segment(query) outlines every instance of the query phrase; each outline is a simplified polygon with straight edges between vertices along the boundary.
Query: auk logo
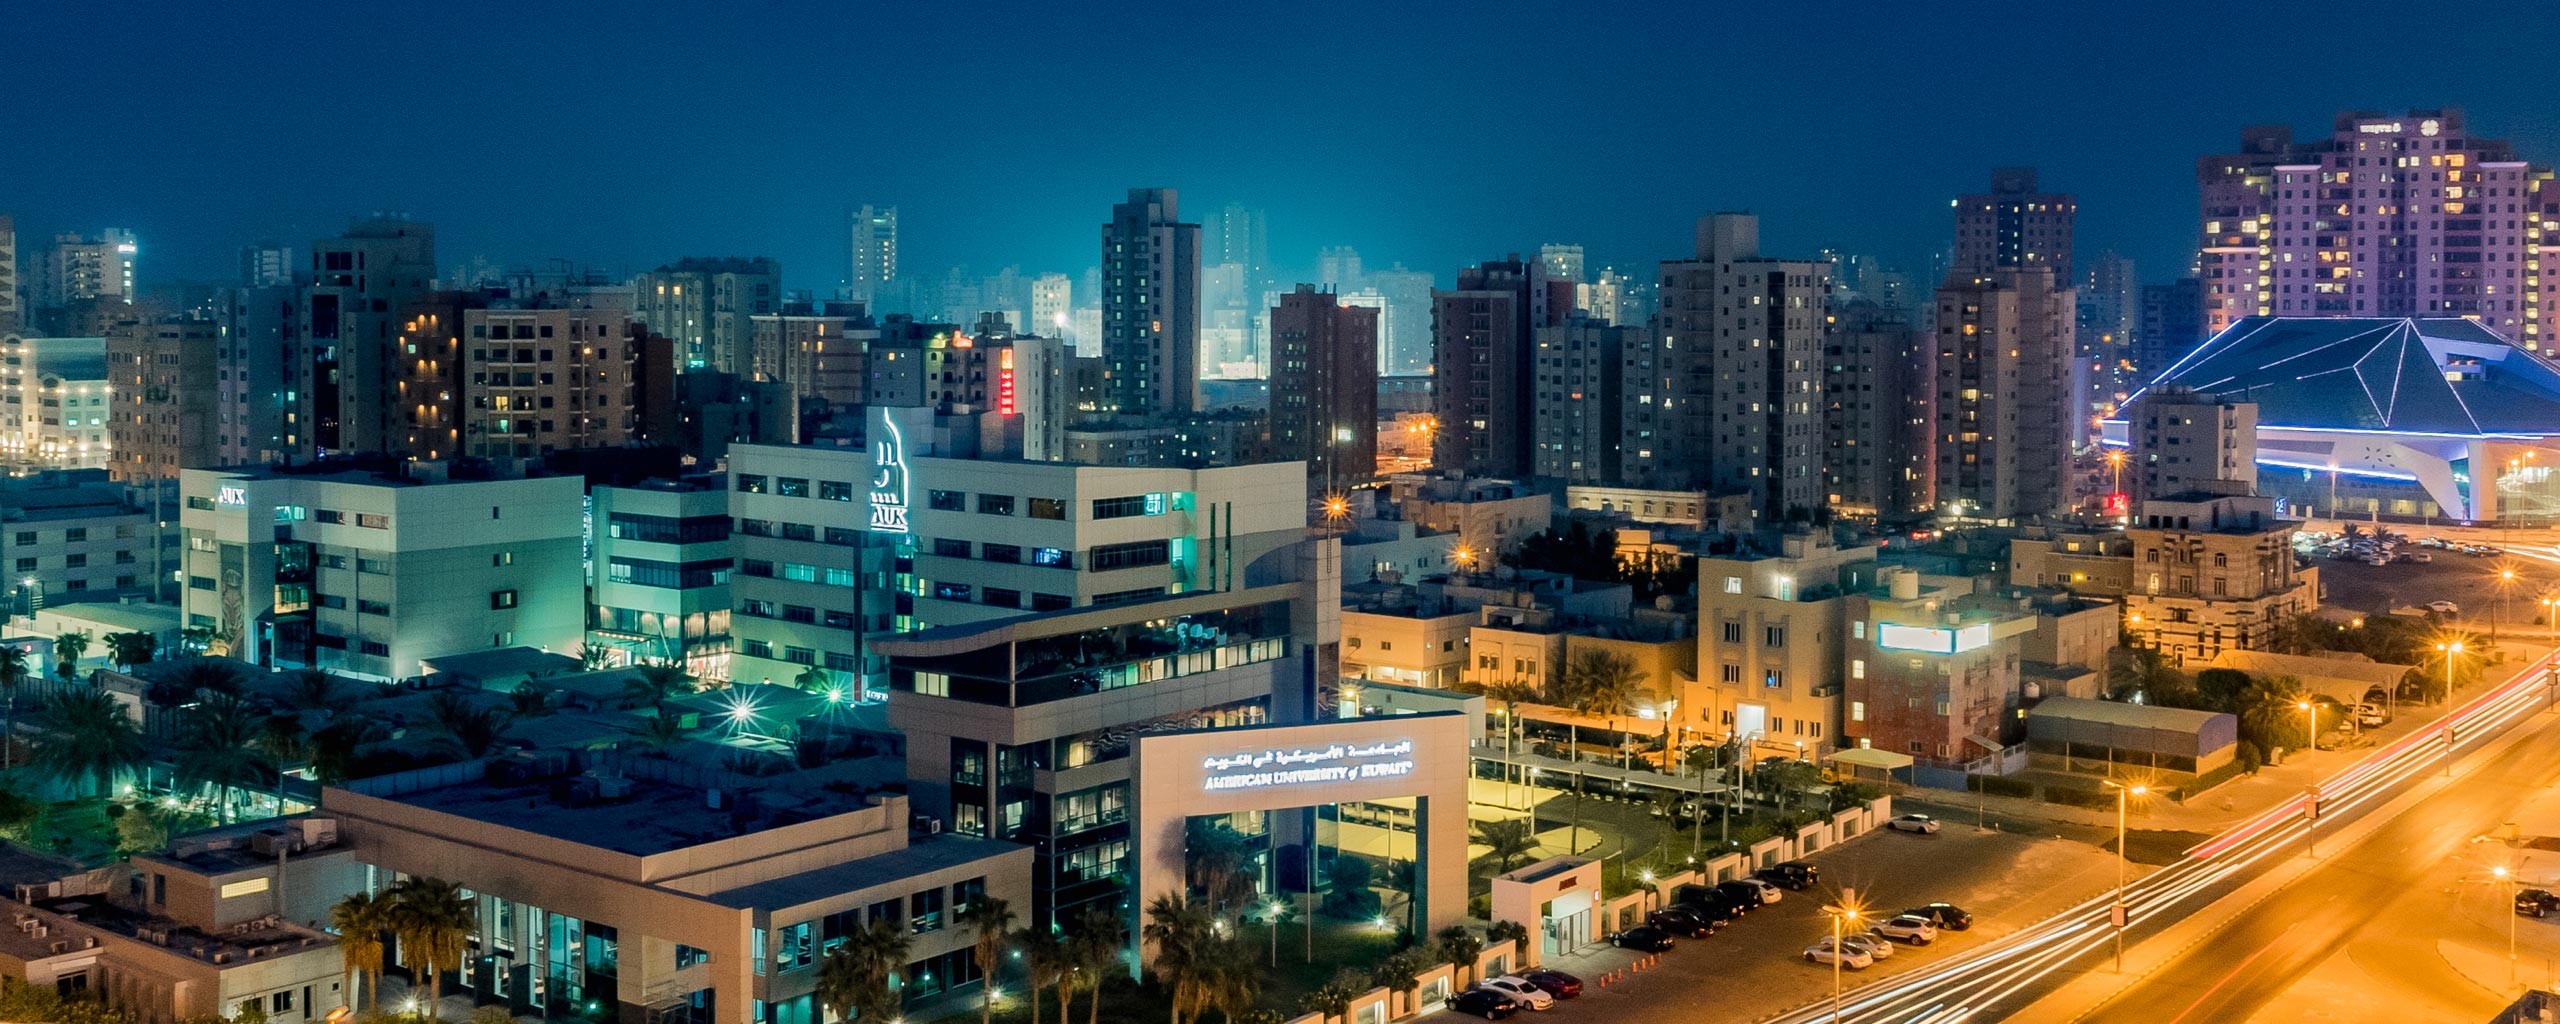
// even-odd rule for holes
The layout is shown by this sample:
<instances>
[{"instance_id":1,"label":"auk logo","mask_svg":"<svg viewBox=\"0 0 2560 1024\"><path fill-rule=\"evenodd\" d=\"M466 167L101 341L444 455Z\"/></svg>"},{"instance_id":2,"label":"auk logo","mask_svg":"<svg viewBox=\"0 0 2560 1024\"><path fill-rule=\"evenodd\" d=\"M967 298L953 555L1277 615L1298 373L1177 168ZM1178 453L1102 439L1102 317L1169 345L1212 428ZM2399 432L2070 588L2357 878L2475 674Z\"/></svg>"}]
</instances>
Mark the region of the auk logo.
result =
<instances>
[{"instance_id":1,"label":"auk logo","mask_svg":"<svg viewBox=\"0 0 2560 1024\"><path fill-rule=\"evenodd\" d=\"M910 489L902 436L885 409L881 417L882 435L874 444L875 472L869 494L870 510L870 530L876 532L905 533L909 531L907 517Z\"/></svg>"},{"instance_id":2,"label":"auk logo","mask_svg":"<svg viewBox=\"0 0 2560 1024\"><path fill-rule=\"evenodd\" d=\"M1333 744L1325 748L1270 749L1203 758L1204 789L1214 791L1308 784L1336 783L1410 775L1415 769L1414 746L1410 740L1395 740L1363 745Z\"/></svg>"},{"instance_id":3,"label":"auk logo","mask_svg":"<svg viewBox=\"0 0 2560 1024\"><path fill-rule=\"evenodd\" d=\"M245 487L235 485L224 485L217 488L216 504L226 506L246 506Z\"/></svg>"}]
</instances>

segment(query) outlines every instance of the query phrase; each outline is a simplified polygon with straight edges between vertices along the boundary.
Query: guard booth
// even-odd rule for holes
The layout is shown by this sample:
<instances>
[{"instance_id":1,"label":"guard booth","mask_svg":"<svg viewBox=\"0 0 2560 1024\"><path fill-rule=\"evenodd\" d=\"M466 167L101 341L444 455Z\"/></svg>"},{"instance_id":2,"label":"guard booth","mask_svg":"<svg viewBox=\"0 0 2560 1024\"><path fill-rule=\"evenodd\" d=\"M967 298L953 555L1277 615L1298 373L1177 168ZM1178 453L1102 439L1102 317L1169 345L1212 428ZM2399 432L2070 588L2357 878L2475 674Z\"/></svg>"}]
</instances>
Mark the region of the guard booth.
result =
<instances>
[{"instance_id":1,"label":"guard booth","mask_svg":"<svg viewBox=\"0 0 2560 1024\"><path fill-rule=\"evenodd\" d=\"M1492 880L1491 911L1494 920L1518 921L1529 928L1534 940L1527 944L1527 962L1513 967L1517 970L1536 966L1545 960L1604 940L1598 929L1602 898L1602 874L1600 862L1580 857L1558 855L1498 876Z\"/></svg>"}]
</instances>

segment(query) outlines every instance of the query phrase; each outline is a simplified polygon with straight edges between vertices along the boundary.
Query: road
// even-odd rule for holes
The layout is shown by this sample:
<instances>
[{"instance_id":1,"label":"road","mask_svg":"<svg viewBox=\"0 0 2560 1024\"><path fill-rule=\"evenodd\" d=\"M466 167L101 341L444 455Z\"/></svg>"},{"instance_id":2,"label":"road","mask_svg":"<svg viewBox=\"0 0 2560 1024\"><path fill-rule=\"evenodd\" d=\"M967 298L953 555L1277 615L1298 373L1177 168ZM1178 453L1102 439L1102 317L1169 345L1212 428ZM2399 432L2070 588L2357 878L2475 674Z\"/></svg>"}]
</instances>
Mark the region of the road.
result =
<instances>
[{"instance_id":1,"label":"road","mask_svg":"<svg viewBox=\"0 0 2560 1024\"><path fill-rule=\"evenodd\" d=\"M2445 932L2471 933L2478 922L2452 911L2466 877L2477 880L2485 852L2471 838L2490 832L2543 788L2560 783L2560 743L2551 742L2559 717L2545 712L2523 727L2530 734L2504 757L2479 765L2454 785L2392 819L2306 880L2279 890L2228 927L2206 938L2080 1019L2091 1024L2170 1024L2246 1020L2270 1007L2330 958L2359 952L2387 956L2388 971L2374 978L2380 989L2357 993L2368 999L2365 1019L2481 1020L2506 1003L2463 977L2435 949Z\"/></svg>"}]
</instances>

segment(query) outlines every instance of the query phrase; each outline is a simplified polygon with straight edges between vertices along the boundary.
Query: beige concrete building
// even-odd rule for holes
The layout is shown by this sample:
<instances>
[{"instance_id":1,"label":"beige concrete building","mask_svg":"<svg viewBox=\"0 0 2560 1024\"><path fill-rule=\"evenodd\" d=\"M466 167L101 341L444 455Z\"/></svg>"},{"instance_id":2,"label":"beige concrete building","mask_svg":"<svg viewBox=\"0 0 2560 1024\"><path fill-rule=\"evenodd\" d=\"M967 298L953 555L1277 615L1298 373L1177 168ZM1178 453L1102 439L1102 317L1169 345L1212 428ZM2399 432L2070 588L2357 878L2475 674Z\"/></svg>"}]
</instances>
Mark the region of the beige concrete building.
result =
<instances>
[{"instance_id":1,"label":"beige concrete building","mask_svg":"<svg viewBox=\"0 0 2560 1024\"><path fill-rule=\"evenodd\" d=\"M1342 673L1344 678L1442 689L1456 686L1466 677L1472 649L1472 631L1479 617L1474 608L1461 608L1443 596L1425 597L1422 589L1412 585L1369 583L1344 586Z\"/></svg>"},{"instance_id":2,"label":"beige concrete building","mask_svg":"<svg viewBox=\"0 0 2560 1024\"><path fill-rule=\"evenodd\" d=\"M880 334L865 315L863 304L854 302L785 303L778 312L751 316L752 336L748 375L756 380L779 381L787 388L795 405L806 399L817 399L832 407L859 405L864 399L865 349Z\"/></svg>"},{"instance_id":3,"label":"beige concrete building","mask_svg":"<svg viewBox=\"0 0 2560 1024\"><path fill-rule=\"evenodd\" d=\"M110 329L104 347L107 372L109 467L112 478L125 483L171 483L182 469L217 465L220 438L215 423L218 401L215 375L220 336L217 322L180 316L120 322Z\"/></svg>"},{"instance_id":4,"label":"beige concrete building","mask_svg":"<svg viewBox=\"0 0 2560 1024\"><path fill-rule=\"evenodd\" d=\"M2132 541L2119 530L2083 530L2057 527L2048 529L2033 528L2010 541L2010 585L2024 587L2061 586L2079 594L2115 597L2126 593L2133 587Z\"/></svg>"},{"instance_id":5,"label":"beige concrete building","mask_svg":"<svg viewBox=\"0 0 2560 1024\"><path fill-rule=\"evenodd\" d=\"M1461 567L1480 570L1493 566L1501 553L1511 550L1525 537L1548 530L1554 517L1553 499L1515 481L1418 474L1400 474L1390 479L1390 491L1404 518L1424 528L1458 534Z\"/></svg>"},{"instance_id":6,"label":"beige concrete building","mask_svg":"<svg viewBox=\"0 0 2560 1024\"><path fill-rule=\"evenodd\" d=\"M530 458L559 449L616 446L631 440L640 428L638 391L641 345L630 334L630 323L621 311L609 308L476 309L462 312L464 369L470 399L463 413L462 450L473 457Z\"/></svg>"},{"instance_id":7,"label":"beige concrete building","mask_svg":"<svg viewBox=\"0 0 2560 1024\"><path fill-rule=\"evenodd\" d=\"M402 875L433 876L470 889L479 916L455 982L461 990L534 1014L601 1013L623 1022L690 1021L705 1024L820 1024L813 996L820 959L870 922L887 921L910 937L901 981L911 1005L979 987L972 932L957 923L958 914L982 898L1029 906L1030 848L980 838L911 835L906 797L892 793L856 796L780 778L750 778L643 759L533 752L495 761L484 771L391 776L324 790L322 802L378 889Z\"/></svg>"},{"instance_id":8,"label":"beige concrete building","mask_svg":"<svg viewBox=\"0 0 2560 1024\"><path fill-rule=\"evenodd\" d=\"M2206 395L2179 386L2147 389L2128 413L2128 440L2133 450L2133 493L2136 500L2191 494L2249 494L2257 481L2258 405Z\"/></svg>"},{"instance_id":9,"label":"beige concrete building","mask_svg":"<svg viewBox=\"0 0 2560 1024\"><path fill-rule=\"evenodd\" d=\"M0 337L0 464L16 474L52 469L106 468L111 444L108 428L110 398L103 337L38 338Z\"/></svg>"},{"instance_id":10,"label":"beige concrete building","mask_svg":"<svg viewBox=\"0 0 2560 1024\"><path fill-rule=\"evenodd\" d=\"M1762 756L1818 752L1840 743L1843 654L1851 629L1846 595L1874 585L1876 551L1872 546L1838 547L1825 532L1770 536L1735 552L1699 558L1698 683L1694 699L1710 733L1749 740Z\"/></svg>"},{"instance_id":11,"label":"beige concrete building","mask_svg":"<svg viewBox=\"0 0 2560 1024\"><path fill-rule=\"evenodd\" d=\"M2298 523L2276 517L2273 498L2191 494L2144 501L2127 534L2132 546L2133 587L2126 597L2126 626L2139 641L2177 659L2210 659L2226 649L2263 649L2279 620L2318 608L2317 568L2297 569L2291 541Z\"/></svg>"}]
</instances>

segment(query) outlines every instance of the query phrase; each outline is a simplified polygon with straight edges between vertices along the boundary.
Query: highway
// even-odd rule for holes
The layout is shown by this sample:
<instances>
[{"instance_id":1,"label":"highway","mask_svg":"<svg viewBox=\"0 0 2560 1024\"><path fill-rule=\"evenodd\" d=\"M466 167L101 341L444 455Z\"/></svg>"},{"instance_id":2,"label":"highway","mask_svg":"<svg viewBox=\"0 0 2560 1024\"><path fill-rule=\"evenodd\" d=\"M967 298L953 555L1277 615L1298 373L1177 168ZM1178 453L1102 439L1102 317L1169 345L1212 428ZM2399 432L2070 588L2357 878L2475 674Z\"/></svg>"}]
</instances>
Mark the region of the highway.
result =
<instances>
[{"instance_id":1,"label":"highway","mask_svg":"<svg viewBox=\"0 0 2560 1024\"><path fill-rule=\"evenodd\" d=\"M2332 948L2320 941L2353 931L2381 910L2352 905L2408 868L2368 859L2446 862L2442 844L2460 844L2521 800L2520 789L2560 776L2560 754L2539 751L2514 756L2515 763L2474 766L2452 793L2419 803L2382 829L2407 848L2373 840L2319 865L2314 880L2279 891L2283 909L2245 914L2245 923L2217 934L2141 983L2136 992L2099 1008L2107 1020L2241 1021ZM2104 970L2114 939L2110 896L2091 899L1960 958L1850 991L1839 1019L1874 1024L1945 1024L2002 1019L2091 969ZM2473 749L2546 707L2553 659L2548 655L2452 710L2445 729L2421 730L2331 775L2318 786L2319 830L2333 831L2443 767L2448 756ZM2128 892L2126 940L2137 943L2238 889L2276 863L2304 856L2305 794L2200 844L2183 859L2139 880ZM1827 1001L1771 1018L1785 1024L1814 1024L1834 1017Z\"/></svg>"}]
</instances>

